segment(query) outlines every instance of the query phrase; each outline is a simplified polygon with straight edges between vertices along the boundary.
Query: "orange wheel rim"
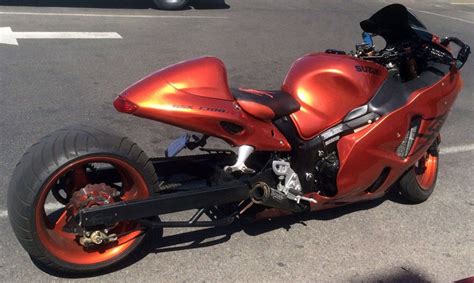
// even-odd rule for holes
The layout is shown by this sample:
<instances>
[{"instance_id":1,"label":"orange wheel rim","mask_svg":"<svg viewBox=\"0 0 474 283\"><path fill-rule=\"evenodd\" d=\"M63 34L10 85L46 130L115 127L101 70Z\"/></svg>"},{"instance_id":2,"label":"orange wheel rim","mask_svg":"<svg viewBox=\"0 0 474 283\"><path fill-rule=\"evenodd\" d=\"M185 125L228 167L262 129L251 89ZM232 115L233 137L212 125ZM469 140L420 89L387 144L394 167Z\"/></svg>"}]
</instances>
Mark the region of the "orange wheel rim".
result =
<instances>
[{"instance_id":1,"label":"orange wheel rim","mask_svg":"<svg viewBox=\"0 0 474 283\"><path fill-rule=\"evenodd\" d=\"M428 153L420 159L414 167L415 174L418 185L424 190L430 190L433 186L436 180L437 171L438 163L438 156L432 155Z\"/></svg>"},{"instance_id":2,"label":"orange wheel rim","mask_svg":"<svg viewBox=\"0 0 474 283\"><path fill-rule=\"evenodd\" d=\"M114 228L113 232L119 235L118 240L112 243L99 246L96 248L86 248L80 245L75 234L63 231L63 228L66 224L66 209L56 211L60 214L52 221L50 215L47 214L45 207L47 197L53 187L58 181L60 177L76 168L80 168L87 164L94 163L104 163L112 165L119 172L122 179L122 192L121 200L127 200L141 199L145 198L149 195L146 183L141 174L132 166L119 158L107 156L90 156L73 161L54 173L43 187L42 192L39 196L35 210L35 221L39 239L48 252L61 260L72 264L85 265L99 264L110 260L123 254L136 243L143 232L137 224L132 222L121 222Z\"/></svg>"}]
</instances>

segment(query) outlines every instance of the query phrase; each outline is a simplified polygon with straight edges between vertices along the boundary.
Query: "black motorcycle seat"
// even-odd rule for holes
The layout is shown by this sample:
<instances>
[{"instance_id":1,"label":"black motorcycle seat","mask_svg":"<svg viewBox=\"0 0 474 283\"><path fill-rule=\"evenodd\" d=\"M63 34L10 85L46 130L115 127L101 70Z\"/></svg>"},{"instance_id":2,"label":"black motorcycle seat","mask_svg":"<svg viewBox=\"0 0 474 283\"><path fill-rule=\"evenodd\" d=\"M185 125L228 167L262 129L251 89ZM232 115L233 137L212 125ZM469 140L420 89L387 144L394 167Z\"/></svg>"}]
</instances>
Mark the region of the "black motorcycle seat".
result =
<instances>
[{"instance_id":1,"label":"black motorcycle seat","mask_svg":"<svg viewBox=\"0 0 474 283\"><path fill-rule=\"evenodd\" d=\"M289 93L279 90L259 90L238 88L240 89L232 89L231 92L239 105L244 111L259 119L270 120L279 118L283 116L288 115L297 111L300 109L300 105Z\"/></svg>"}]
</instances>

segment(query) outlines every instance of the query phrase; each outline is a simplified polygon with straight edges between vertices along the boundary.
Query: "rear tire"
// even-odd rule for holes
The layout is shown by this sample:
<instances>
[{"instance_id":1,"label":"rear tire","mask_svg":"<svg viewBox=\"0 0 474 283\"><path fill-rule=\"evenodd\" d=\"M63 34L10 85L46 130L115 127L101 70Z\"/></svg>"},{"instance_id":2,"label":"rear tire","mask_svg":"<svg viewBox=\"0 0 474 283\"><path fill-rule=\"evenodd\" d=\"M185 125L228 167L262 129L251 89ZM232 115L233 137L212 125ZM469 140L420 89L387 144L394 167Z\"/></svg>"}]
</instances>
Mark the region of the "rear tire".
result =
<instances>
[{"instance_id":1,"label":"rear tire","mask_svg":"<svg viewBox=\"0 0 474 283\"><path fill-rule=\"evenodd\" d=\"M188 6L189 2L189 0L154 0L154 2L157 8L161 10L181 10Z\"/></svg>"},{"instance_id":2,"label":"rear tire","mask_svg":"<svg viewBox=\"0 0 474 283\"><path fill-rule=\"evenodd\" d=\"M408 201L412 203L421 203L427 200L433 192L435 188L437 179L439 163L439 156L437 148L432 147L428 151L410 170L403 175L398 184L400 194Z\"/></svg>"},{"instance_id":3,"label":"rear tire","mask_svg":"<svg viewBox=\"0 0 474 283\"><path fill-rule=\"evenodd\" d=\"M124 231L124 236L119 236L122 242L118 241L111 246L101 247L102 251L92 251L79 245L71 232L64 232L64 226L59 225L65 221L61 220L66 213L64 207L51 214L62 214L55 220L49 220L51 216L47 215L46 200L51 204L51 189L58 185L59 172L64 172L76 174L73 164L79 164L80 168L85 168L84 162L90 160L112 160L111 165L118 164L124 168L129 168L133 178L129 179L123 174L130 174L124 169L120 169L122 181L120 190L125 193L118 198L122 200L137 199L146 197L152 194L157 185L158 180L153 165L140 147L129 139L118 134L103 131L96 128L81 125L69 127L59 130L43 138L37 143L28 149L15 168L8 190L8 213L13 230L17 238L33 260L56 272L71 274L91 273L111 267L132 255L145 239L145 234L137 224L132 222L125 222L119 223L115 226L120 232ZM85 181L92 183L86 176Z\"/></svg>"}]
</instances>

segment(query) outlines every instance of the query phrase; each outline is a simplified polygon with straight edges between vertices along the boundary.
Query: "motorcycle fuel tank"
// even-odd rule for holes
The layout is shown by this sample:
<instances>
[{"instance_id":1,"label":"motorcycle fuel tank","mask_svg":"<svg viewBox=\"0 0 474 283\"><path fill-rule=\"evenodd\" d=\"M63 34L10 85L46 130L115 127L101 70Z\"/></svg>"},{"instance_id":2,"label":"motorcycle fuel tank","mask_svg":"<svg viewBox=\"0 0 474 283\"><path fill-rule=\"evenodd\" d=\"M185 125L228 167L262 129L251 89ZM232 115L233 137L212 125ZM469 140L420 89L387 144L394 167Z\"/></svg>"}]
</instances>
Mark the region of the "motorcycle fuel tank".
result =
<instances>
[{"instance_id":1,"label":"motorcycle fuel tank","mask_svg":"<svg viewBox=\"0 0 474 283\"><path fill-rule=\"evenodd\" d=\"M346 55L320 53L307 55L299 59L293 64L284 81L282 89L296 98L301 106L300 111L293 113L291 117L295 124L299 134L303 139L307 140L312 138L322 131L338 123L352 110L367 103L373 96L387 77L387 70L379 64L362 60Z\"/></svg>"}]
</instances>

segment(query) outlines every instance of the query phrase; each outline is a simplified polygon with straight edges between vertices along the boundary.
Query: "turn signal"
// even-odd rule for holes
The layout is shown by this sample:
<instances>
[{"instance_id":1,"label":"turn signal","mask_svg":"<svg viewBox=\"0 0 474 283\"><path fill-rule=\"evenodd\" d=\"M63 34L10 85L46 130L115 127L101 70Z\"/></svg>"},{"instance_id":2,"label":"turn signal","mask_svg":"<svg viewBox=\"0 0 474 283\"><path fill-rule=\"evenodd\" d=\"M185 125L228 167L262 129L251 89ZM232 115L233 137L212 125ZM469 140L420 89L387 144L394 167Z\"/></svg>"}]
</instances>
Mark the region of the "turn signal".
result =
<instances>
[{"instance_id":1,"label":"turn signal","mask_svg":"<svg viewBox=\"0 0 474 283\"><path fill-rule=\"evenodd\" d=\"M113 104L117 111L125 113L130 114L134 113L138 108L139 107L135 104L120 96L118 96L113 103Z\"/></svg>"}]
</instances>

